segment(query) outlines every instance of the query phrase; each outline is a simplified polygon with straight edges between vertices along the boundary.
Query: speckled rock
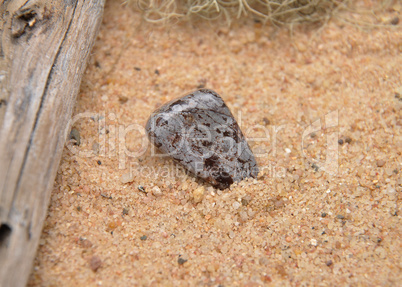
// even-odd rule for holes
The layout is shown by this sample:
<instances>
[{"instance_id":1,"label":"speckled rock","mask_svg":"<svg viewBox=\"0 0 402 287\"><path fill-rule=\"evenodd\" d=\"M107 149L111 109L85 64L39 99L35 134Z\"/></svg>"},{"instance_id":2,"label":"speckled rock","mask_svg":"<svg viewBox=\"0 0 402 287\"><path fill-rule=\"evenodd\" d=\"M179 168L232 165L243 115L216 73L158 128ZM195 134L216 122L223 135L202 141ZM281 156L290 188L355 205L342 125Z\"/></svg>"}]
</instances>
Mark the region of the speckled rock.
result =
<instances>
[{"instance_id":1,"label":"speckled rock","mask_svg":"<svg viewBox=\"0 0 402 287\"><path fill-rule=\"evenodd\" d=\"M246 141L236 121L221 97L213 91L205 89L201 89L183 97L167 103L153 113L146 124L146 128L150 141L165 155L170 156L194 174L210 183L214 186L221 189L227 188L234 182L238 182L247 177L257 177L258 169L255 158Z\"/></svg>"}]
</instances>

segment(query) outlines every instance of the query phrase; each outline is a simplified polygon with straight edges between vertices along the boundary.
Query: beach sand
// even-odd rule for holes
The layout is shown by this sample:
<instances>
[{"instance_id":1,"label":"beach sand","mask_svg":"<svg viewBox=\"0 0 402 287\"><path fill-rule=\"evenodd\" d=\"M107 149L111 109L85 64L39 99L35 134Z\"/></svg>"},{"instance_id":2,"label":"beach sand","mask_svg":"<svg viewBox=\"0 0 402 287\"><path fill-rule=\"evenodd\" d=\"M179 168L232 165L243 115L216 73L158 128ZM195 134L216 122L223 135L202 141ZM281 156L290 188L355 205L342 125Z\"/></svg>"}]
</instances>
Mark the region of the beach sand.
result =
<instances>
[{"instance_id":1,"label":"beach sand","mask_svg":"<svg viewBox=\"0 0 402 287\"><path fill-rule=\"evenodd\" d=\"M193 21L163 26L143 22L141 14L115 1L107 1L103 23L82 83L75 110L73 127L80 133L80 145L67 144L62 157L39 247L28 286L309 286L362 286L397 286L402 280L401 200L402 182L402 39L401 24L365 29L333 20L323 26L302 26L291 31L247 20L229 26L202 21ZM218 190L186 173L169 158L154 156L144 130L147 119L158 106L201 87L212 89L220 94L234 115L256 156L261 171L257 179L245 179L225 190ZM385 24L398 16L398 11L390 9L377 15Z\"/></svg>"}]
</instances>

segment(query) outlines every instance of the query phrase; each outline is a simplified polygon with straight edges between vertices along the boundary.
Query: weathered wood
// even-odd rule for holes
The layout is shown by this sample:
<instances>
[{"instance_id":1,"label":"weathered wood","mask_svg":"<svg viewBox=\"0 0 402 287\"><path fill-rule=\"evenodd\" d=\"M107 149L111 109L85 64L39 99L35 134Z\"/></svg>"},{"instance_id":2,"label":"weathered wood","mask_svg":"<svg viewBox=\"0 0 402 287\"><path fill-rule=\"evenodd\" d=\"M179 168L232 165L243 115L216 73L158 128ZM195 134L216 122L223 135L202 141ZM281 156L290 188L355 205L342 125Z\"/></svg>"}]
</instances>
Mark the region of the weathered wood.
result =
<instances>
[{"instance_id":1,"label":"weathered wood","mask_svg":"<svg viewBox=\"0 0 402 287\"><path fill-rule=\"evenodd\" d=\"M0 36L0 201L0 286L25 286L29 275L39 240L52 188L66 137L68 125L79 89L79 85L92 47L100 25L105 0L68 0L60 1L32 0L0 1Z\"/></svg>"}]
</instances>

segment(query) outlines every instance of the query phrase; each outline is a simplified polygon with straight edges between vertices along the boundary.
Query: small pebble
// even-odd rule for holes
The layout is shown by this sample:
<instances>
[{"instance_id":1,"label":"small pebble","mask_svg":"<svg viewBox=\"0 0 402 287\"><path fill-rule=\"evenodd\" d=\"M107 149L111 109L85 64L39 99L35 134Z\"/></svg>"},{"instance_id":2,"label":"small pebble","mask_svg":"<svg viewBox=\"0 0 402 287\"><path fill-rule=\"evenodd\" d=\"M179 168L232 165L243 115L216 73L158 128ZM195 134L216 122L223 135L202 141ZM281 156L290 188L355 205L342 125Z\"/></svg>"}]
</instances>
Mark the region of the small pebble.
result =
<instances>
[{"instance_id":1,"label":"small pebble","mask_svg":"<svg viewBox=\"0 0 402 287\"><path fill-rule=\"evenodd\" d=\"M232 205L234 209L238 209L241 205L239 202L235 201Z\"/></svg>"},{"instance_id":2,"label":"small pebble","mask_svg":"<svg viewBox=\"0 0 402 287\"><path fill-rule=\"evenodd\" d=\"M145 235L144 235L140 237L140 240L144 241L147 240L147 236Z\"/></svg>"},{"instance_id":3,"label":"small pebble","mask_svg":"<svg viewBox=\"0 0 402 287\"><path fill-rule=\"evenodd\" d=\"M346 143L350 144L352 141L353 140L349 137L346 137L345 140Z\"/></svg>"},{"instance_id":4,"label":"small pebble","mask_svg":"<svg viewBox=\"0 0 402 287\"><path fill-rule=\"evenodd\" d=\"M101 258L95 255L93 256L92 256L89 263L90 263L90 268L95 272L101 267L102 263Z\"/></svg>"},{"instance_id":5,"label":"small pebble","mask_svg":"<svg viewBox=\"0 0 402 287\"><path fill-rule=\"evenodd\" d=\"M310 242L312 246L317 246L317 240L315 239L311 239Z\"/></svg>"},{"instance_id":6,"label":"small pebble","mask_svg":"<svg viewBox=\"0 0 402 287\"><path fill-rule=\"evenodd\" d=\"M397 17L393 17L395 18L391 19L390 24L393 25L398 25L399 21L399 18Z\"/></svg>"},{"instance_id":7,"label":"small pebble","mask_svg":"<svg viewBox=\"0 0 402 287\"><path fill-rule=\"evenodd\" d=\"M246 196L242 198L241 201L242 205L244 206L248 206L248 205L250 201L250 196Z\"/></svg>"},{"instance_id":8,"label":"small pebble","mask_svg":"<svg viewBox=\"0 0 402 287\"><path fill-rule=\"evenodd\" d=\"M156 197L158 197L162 195L162 191L161 190L158 186L154 186L152 189L152 194Z\"/></svg>"},{"instance_id":9,"label":"small pebble","mask_svg":"<svg viewBox=\"0 0 402 287\"><path fill-rule=\"evenodd\" d=\"M147 192L145 188L143 186L139 185L138 188L139 191L143 193L147 194Z\"/></svg>"},{"instance_id":10,"label":"small pebble","mask_svg":"<svg viewBox=\"0 0 402 287\"><path fill-rule=\"evenodd\" d=\"M188 261L187 259L182 259L184 258L180 257L178 259L178 264L181 265L182 265Z\"/></svg>"},{"instance_id":11,"label":"small pebble","mask_svg":"<svg viewBox=\"0 0 402 287\"><path fill-rule=\"evenodd\" d=\"M343 145L344 142L343 139L339 139L338 142L339 145Z\"/></svg>"},{"instance_id":12,"label":"small pebble","mask_svg":"<svg viewBox=\"0 0 402 287\"><path fill-rule=\"evenodd\" d=\"M139 67L135 67L133 68L137 71L141 71L141 68Z\"/></svg>"},{"instance_id":13,"label":"small pebble","mask_svg":"<svg viewBox=\"0 0 402 287\"><path fill-rule=\"evenodd\" d=\"M334 261L330 260L326 262L326 264L328 267L332 265L334 263L332 262Z\"/></svg>"},{"instance_id":14,"label":"small pebble","mask_svg":"<svg viewBox=\"0 0 402 287\"><path fill-rule=\"evenodd\" d=\"M122 213L123 215L127 215L129 212L128 208L123 208L123 212Z\"/></svg>"},{"instance_id":15,"label":"small pebble","mask_svg":"<svg viewBox=\"0 0 402 287\"><path fill-rule=\"evenodd\" d=\"M70 133L70 139L76 140L74 144L79 146L80 144L80 133L77 129L73 128Z\"/></svg>"},{"instance_id":16,"label":"small pebble","mask_svg":"<svg viewBox=\"0 0 402 287\"><path fill-rule=\"evenodd\" d=\"M383 167L385 165L385 161L383 160L378 160L376 164L377 164L378 167Z\"/></svg>"},{"instance_id":17,"label":"small pebble","mask_svg":"<svg viewBox=\"0 0 402 287\"><path fill-rule=\"evenodd\" d=\"M327 215L327 213L323 212L321 215L321 217L326 217Z\"/></svg>"},{"instance_id":18,"label":"small pebble","mask_svg":"<svg viewBox=\"0 0 402 287\"><path fill-rule=\"evenodd\" d=\"M97 162L98 165L101 165L102 163L99 159Z\"/></svg>"},{"instance_id":19,"label":"small pebble","mask_svg":"<svg viewBox=\"0 0 402 287\"><path fill-rule=\"evenodd\" d=\"M336 218L340 219L344 219L345 217L342 215L337 215Z\"/></svg>"},{"instance_id":20,"label":"small pebble","mask_svg":"<svg viewBox=\"0 0 402 287\"><path fill-rule=\"evenodd\" d=\"M119 96L119 100L120 104L124 104L128 101L128 97L124 96L120 95L122 96Z\"/></svg>"},{"instance_id":21,"label":"small pebble","mask_svg":"<svg viewBox=\"0 0 402 287\"><path fill-rule=\"evenodd\" d=\"M193 199L195 203L198 203L202 201L204 197L205 188L203 186L196 188L193 192Z\"/></svg>"},{"instance_id":22,"label":"small pebble","mask_svg":"<svg viewBox=\"0 0 402 287\"><path fill-rule=\"evenodd\" d=\"M247 212L243 211L241 211L240 213L239 211L240 218L242 222L246 222L248 220L248 216Z\"/></svg>"},{"instance_id":23,"label":"small pebble","mask_svg":"<svg viewBox=\"0 0 402 287\"><path fill-rule=\"evenodd\" d=\"M232 231L231 230L228 234L228 236L231 240L232 239L235 237L235 233Z\"/></svg>"}]
</instances>

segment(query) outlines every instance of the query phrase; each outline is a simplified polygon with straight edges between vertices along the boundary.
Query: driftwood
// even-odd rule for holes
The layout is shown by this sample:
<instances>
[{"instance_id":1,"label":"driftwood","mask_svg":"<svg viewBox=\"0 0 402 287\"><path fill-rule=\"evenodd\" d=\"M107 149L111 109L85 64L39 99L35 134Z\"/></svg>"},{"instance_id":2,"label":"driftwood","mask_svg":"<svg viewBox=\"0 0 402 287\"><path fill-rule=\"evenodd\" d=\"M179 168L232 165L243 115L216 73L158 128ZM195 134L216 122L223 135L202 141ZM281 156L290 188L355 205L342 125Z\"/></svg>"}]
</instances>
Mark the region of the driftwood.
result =
<instances>
[{"instance_id":1,"label":"driftwood","mask_svg":"<svg viewBox=\"0 0 402 287\"><path fill-rule=\"evenodd\" d=\"M32 263L35 256L55 177L66 137L66 131L73 109L83 73L100 25L105 0L31 0L0 1L0 171L0 286L25 286L32 268Z\"/></svg>"}]
</instances>

